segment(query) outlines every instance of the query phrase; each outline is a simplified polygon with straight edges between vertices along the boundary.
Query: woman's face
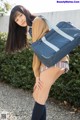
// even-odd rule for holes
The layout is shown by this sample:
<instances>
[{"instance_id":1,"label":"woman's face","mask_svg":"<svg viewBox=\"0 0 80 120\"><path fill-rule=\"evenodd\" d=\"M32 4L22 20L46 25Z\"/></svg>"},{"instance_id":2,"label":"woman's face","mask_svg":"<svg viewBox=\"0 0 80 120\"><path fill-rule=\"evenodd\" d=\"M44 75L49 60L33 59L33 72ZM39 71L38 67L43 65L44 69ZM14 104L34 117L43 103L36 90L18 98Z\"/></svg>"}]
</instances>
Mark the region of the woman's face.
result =
<instances>
[{"instance_id":1,"label":"woman's face","mask_svg":"<svg viewBox=\"0 0 80 120\"><path fill-rule=\"evenodd\" d=\"M26 17L23 13L19 12L15 13L17 14L15 20L15 21L18 25L22 27L26 27L27 26Z\"/></svg>"}]
</instances>

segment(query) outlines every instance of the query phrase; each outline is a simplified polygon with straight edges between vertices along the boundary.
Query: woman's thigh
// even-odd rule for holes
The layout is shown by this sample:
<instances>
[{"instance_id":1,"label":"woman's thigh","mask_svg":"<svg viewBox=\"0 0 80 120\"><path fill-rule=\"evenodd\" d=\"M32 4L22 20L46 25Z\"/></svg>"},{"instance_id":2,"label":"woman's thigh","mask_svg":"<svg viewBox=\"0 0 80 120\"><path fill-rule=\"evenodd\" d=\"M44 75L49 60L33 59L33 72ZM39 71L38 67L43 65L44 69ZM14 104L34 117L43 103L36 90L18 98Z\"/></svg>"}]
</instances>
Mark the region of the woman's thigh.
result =
<instances>
[{"instance_id":1,"label":"woman's thigh","mask_svg":"<svg viewBox=\"0 0 80 120\"><path fill-rule=\"evenodd\" d=\"M63 75L64 70L59 69L61 68L55 67L51 67L46 70L40 73L40 81L42 81L42 88L41 89L37 89L37 87L33 94L33 96L35 100L36 101L41 104L45 104L46 101L48 97L49 93L51 87L54 83L61 75L62 73Z\"/></svg>"},{"instance_id":2,"label":"woman's thigh","mask_svg":"<svg viewBox=\"0 0 80 120\"><path fill-rule=\"evenodd\" d=\"M65 70L63 69L61 69L57 67L52 66L54 67L51 67L47 69L40 73L40 80L44 82L42 83L45 83L46 85L49 84L47 85L51 84L55 84L53 83L63 74Z\"/></svg>"}]
</instances>

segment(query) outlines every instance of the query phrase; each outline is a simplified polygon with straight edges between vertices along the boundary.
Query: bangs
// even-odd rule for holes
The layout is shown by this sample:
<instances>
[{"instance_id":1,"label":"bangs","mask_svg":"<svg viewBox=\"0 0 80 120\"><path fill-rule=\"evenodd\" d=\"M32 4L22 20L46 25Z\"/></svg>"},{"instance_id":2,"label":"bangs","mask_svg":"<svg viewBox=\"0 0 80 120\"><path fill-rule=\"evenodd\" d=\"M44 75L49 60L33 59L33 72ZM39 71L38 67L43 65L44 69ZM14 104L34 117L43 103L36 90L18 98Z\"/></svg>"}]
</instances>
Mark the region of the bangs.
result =
<instances>
[{"instance_id":1,"label":"bangs","mask_svg":"<svg viewBox=\"0 0 80 120\"><path fill-rule=\"evenodd\" d=\"M16 11L13 17L14 21L15 20L17 16L18 16L23 12Z\"/></svg>"}]
</instances>

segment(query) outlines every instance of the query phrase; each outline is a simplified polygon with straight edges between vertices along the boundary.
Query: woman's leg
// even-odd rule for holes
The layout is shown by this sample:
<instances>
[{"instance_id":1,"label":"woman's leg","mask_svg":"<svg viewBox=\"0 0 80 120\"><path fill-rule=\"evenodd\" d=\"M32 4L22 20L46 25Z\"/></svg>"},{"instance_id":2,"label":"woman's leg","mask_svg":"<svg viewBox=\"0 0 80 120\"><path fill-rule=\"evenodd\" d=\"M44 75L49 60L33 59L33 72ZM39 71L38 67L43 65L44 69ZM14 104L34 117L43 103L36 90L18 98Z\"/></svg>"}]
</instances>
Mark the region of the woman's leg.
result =
<instances>
[{"instance_id":1,"label":"woman's leg","mask_svg":"<svg viewBox=\"0 0 80 120\"><path fill-rule=\"evenodd\" d=\"M44 110L43 115L42 115L40 120L46 120L46 105L44 105Z\"/></svg>"},{"instance_id":2,"label":"woman's leg","mask_svg":"<svg viewBox=\"0 0 80 120\"><path fill-rule=\"evenodd\" d=\"M46 112L45 105L42 105L36 102L35 102L32 114L32 116L31 120L46 120Z\"/></svg>"},{"instance_id":3,"label":"woman's leg","mask_svg":"<svg viewBox=\"0 0 80 120\"><path fill-rule=\"evenodd\" d=\"M42 72L41 72L40 76L40 80L41 80L43 84L42 83L42 88L40 89L36 88L34 92L33 93L33 97L36 102L40 104L44 105L48 97L49 93L51 87L58 78L64 73L64 69L61 69L57 67L52 67L50 68L49 68L46 70Z\"/></svg>"},{"instance_id":4,"label":"woman's leg","mask_svg":"<svg viewBox=\"0 0 80 120\"><path fill-rule=\"evenodd\" d=\"M41 82L42 80L42 88L41 89L37 88L35 90L33 93L33 97L36 102L35 103L32 115L32 120L46 120L46 112L45 103L48 97L49 93L51 87L54 83L64 72L64 70L59 69L61 68L56 67L53 67L49 68L46 70L42 72L41 71L40 78Z\"/></svg>"}]
</instances>

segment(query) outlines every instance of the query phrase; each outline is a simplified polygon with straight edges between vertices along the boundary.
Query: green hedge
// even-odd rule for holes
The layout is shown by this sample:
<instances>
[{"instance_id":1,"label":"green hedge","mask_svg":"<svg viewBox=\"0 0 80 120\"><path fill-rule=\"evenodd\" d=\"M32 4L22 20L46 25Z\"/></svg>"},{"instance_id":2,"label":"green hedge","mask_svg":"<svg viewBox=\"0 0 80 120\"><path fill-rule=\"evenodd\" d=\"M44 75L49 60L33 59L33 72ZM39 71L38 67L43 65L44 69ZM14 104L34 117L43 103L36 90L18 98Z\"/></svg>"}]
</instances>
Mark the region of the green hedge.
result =
<instances>
[{"instance_id":1,"label":"green hedge","mask_svg":"<svg viewBox=\"0 0 80 120\"><path fill-rule=\"evenodd\" d=\"M5 33L1 34L0 41L0 45L3 47L0 47L0 80L3 81L4 81L11 84L12 85L16 87L20 87L24 89L32 89L34 82L34 77L32 69L32 58L33 54L31 50L30 49L26 49L21 52L20 52L13 54L5 54L4 50L5 46L5 41L7 34L3 34ZM3 36L5 36L5 40L4 38Z\"/></svg>"},{"instance_id":2,"label":"green hedge","mask_svg":"<svg viewBox=\"0 0 80 120\"><path fill-rule=\"evenodd\" d=\"M35 82L33 73L32 68L32 63L33 51L32 53L31 49L26 49L21 52L17 52L19 53L9 55L4 52L6 38L7 34L0 34L0 80L9 83L15 87L18 87L29 90L32 90L34 83ZM61 101L63 101L65 100L70 103L70 104L75 106L80 107L80 47L75 48L70 54L70 71L66 74L62 75L55 83L52 87L50 92L50 96L55 98Z\"/></svg>"},{"instance_id":3,"label":"green hedge","mask_svg":"<svg viewBox=\"0 0 80 120\"><path fill-rule=\"evenodd\" d=\"M0 65L1 63L0 67L1 65L0 69L1 67L0 78L1 80L5 80L6 82L10 83L14 86L17 87L21 87L25 89L31 89L34 81L34 75L33 77L32 67L30 63L32 62L32 54L31 50L25 50L20 53L15 54L11 55L3 54L5 55L0 56Z\"/></svg>"}]
</instances>

